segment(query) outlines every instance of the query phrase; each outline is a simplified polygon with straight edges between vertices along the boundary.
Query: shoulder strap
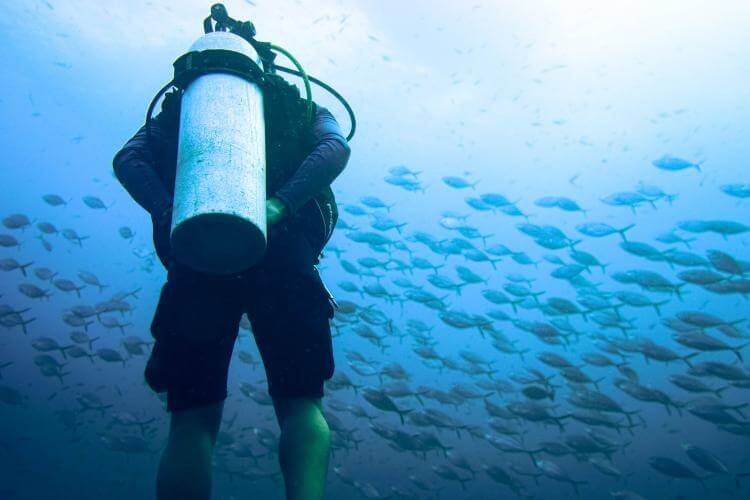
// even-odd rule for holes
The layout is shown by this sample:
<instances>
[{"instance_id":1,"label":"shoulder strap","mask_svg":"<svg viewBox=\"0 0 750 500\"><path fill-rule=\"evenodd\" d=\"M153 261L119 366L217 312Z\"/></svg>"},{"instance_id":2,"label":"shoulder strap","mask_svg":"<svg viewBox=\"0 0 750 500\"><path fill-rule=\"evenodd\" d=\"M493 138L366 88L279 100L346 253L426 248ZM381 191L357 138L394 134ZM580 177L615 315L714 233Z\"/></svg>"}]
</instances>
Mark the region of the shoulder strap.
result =
<instances>
[{"instance_id":1,"label":"shoulder strap","mask_svg":"<svg viewBox=\"0 0 750 500\"><path fill-rule=\"evenodd\" d=\"M181 102L182 91L178 89L173 89L165 94L162 104L160 116L162 120L176 121L179 119Z\"/></svg>"}]
</instances>

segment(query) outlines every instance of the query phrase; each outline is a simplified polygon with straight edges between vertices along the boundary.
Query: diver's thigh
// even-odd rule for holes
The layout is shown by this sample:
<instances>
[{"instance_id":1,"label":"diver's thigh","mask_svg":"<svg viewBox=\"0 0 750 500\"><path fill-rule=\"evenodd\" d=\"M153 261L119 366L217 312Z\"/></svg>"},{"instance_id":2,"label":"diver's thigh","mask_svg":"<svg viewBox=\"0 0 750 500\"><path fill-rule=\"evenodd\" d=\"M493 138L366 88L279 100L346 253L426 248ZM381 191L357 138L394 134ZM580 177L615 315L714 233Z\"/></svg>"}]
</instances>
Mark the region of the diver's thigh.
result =
<instances>
[{"instance_id":1,"label":"diver's thigh","mask_svg":"<svg viewBox=\"0 0 750 500\"><path fill-rule=\"evenodd\" d=\"M330 319L332 308L324 291L317 286L313 278L308 276L299 276L295 280L300 282L298 287L291 284L289 279L283 280L290 287L280 287L249 310L249 316L254 335L267 377L269 395L273 398L321 398L324 393L324 382L334 374L334 363Z\"/></svg>"},{"instance_id":2,"label":"diver's thigh","mask_svg":"<svg viewBox=\"0 0 750 500\"><path fill-rule=\"evenodd\" d=\"M172 266L152 323L152 332L156 338L169 337L182 342L200 343L217 341L237 328L242 314L242 291L240 281L227 276L217 276L200 273L183 266Z\"/></svg>"}]
</instances>

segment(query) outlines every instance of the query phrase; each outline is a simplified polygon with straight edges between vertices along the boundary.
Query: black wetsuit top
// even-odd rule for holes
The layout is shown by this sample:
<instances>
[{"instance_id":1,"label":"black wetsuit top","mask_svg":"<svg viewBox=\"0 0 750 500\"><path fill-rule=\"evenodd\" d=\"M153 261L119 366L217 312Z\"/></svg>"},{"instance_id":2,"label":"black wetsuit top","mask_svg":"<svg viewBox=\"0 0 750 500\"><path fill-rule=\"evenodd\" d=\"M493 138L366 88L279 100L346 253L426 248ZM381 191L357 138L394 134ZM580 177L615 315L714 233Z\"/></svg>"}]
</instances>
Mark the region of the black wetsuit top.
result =
<instances>
[{"instance_id":1,"label":"black wetsuit top","mask_svg":"<svg viewBox=\"0 0 750 500\"><path fill-rule=\"evenodd\" d=\"M151 214L154 225L154 241L157 253L162 261L167 266L169 251L169 220L164 220L171 208L175 181L178 129L178 121L162 112L151 121L151 143L149 148L145 123L114 157L113 162L114 171L117 178L138 204ZM284 203L287 209L287 217L297 214L314 218L326 218L322 208L318 205L313 197L329 185L344 170L350 155L350 149L335 118L326 108L316 105L317 111L313 125L314 147L296 171L273 195ZM329 238L333 228L323 220L323 244Z\"/></svg>"}]
</instances>

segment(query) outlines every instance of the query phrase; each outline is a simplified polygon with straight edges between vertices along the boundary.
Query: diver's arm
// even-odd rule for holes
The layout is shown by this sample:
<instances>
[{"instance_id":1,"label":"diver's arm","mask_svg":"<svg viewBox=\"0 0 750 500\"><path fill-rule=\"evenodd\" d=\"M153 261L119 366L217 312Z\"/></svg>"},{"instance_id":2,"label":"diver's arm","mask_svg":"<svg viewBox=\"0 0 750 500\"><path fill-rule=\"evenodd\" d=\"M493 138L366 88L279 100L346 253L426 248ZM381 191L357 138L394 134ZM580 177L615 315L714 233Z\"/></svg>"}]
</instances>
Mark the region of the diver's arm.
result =
<instances>
[{"instance_id":1,"label":"diver's arm","mask_svg":"<svg viewBox=\"0 0 750 500\"><path fill-rule=\"evenodd\" d=\"M318 105L313 129L313 133L317 143L313 150L306 158L292 177L275 193L275 197L284 203L288 215L293 214L308 201L326 187L344 170L350 155L350 148L336 120L328 109Z\"/></svg>"},{"instance_id":2,"label":"diver's arm","mask_svg":"<svg viewBox=\"0 0 750 500\"><path fill-rule=\"evenodd\" d=\"M113 165L115 176L136 202L152 215L158 219L167 214L171 210L172 198L155 169L155 159L147 139L145 123L113 158ZM158 150L164 146L168 132L158 116L151 121L151 139L154 150Z\"/></svg>"}]
</instances>

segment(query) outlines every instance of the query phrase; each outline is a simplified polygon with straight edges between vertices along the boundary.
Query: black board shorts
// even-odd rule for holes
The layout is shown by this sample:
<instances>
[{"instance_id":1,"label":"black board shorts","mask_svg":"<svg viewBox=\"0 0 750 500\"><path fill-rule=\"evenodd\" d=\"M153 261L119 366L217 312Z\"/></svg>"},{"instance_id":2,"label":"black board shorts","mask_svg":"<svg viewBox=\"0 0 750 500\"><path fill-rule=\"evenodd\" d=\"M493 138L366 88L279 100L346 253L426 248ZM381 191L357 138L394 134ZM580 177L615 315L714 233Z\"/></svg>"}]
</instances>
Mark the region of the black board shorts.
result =
<instances>
[{"instance_id":1,"label":"black board shorts","mask_svg":"<svg viewBox=\"0 0 750 500\"><path fill-rule=\"evenodd\" d=\"M323 382L332 377L334 369L330 321L333 316L335 302L323 283L315 265L326 238L320 238L316 220L302 215L280 224L269 233L267 250L261 262L240 274L219 276L200 273L173 262L169 263L167 281L163 286L151 326L151 332L155 341L144 375L148 384L156 392L167 392L167 411L178 411L222 401L227 397L227 382L228 370L243 313L247 313L267 376L269 394L273 397L323 397Z\"/></svg>"}]
</instances>

